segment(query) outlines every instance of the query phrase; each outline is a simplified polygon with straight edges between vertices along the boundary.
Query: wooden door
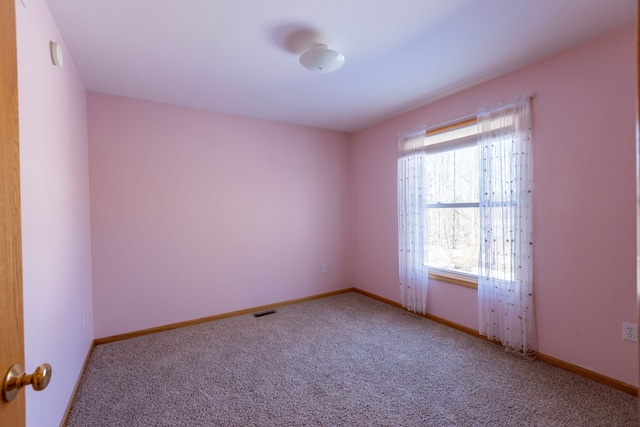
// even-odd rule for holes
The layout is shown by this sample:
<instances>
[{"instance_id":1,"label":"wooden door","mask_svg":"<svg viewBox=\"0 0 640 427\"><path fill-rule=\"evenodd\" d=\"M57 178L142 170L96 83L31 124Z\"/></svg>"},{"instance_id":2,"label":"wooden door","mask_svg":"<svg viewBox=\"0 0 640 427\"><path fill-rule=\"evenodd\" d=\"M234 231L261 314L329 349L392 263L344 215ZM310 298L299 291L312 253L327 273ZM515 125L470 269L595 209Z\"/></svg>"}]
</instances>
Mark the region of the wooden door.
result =
<instances>
[{"instance_id":1,"label":"wooden door","mask_svg":"<svg viewBox=\"0 0 640 427\"><path fill-rule=\"evenodd\" d=\"M0 373L3 377L12 364L19 363L24 367L24 357L22 271L21 231L19 167L18 96L15 8L15 0L0 0L0 182ZM23 390L15 401L7 403L0 399L0 426L25 426L25 399Z\"/></svg>"}]
</instances>

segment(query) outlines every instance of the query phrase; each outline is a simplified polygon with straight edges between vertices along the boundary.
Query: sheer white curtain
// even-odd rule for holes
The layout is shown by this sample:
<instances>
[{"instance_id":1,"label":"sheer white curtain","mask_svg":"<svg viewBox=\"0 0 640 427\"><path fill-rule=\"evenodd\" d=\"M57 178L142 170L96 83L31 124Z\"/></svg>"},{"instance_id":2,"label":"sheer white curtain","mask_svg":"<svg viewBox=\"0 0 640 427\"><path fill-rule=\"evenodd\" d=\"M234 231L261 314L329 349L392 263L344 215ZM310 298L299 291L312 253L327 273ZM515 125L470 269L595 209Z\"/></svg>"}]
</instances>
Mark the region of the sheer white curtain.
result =
<instances>
[{"instance_id":1,"label":"sheer white curtain","mask_svg":"<svg viewBox=\"0 0 640 427\"><path fill-rule=\"evenodd\" d=\"M507 347L525 354L531 354L537 350L533 300L533 251L531 206L532 197L531 125L530 96L525 96L513 104L478 111L480 159L480 252L478 285L479 313L479 331L490 339L498 341Z\"/></svg>"},{"instance_id":2,"label":"sheer white curtain","mask_svg":"<svg viewBox=\"0 0 640 427\"><path fill-rule=\"evenodd\" d=\"M424 155L421 151L425 144L425 128L400 136L399 144L398 177L398 225L399 247L399 274L402 306L413 312L426 313L428 278L428 268L425 264L426 227L427 227L424 196L425 184L425 168Z\"/></svg>"}]
</instances>

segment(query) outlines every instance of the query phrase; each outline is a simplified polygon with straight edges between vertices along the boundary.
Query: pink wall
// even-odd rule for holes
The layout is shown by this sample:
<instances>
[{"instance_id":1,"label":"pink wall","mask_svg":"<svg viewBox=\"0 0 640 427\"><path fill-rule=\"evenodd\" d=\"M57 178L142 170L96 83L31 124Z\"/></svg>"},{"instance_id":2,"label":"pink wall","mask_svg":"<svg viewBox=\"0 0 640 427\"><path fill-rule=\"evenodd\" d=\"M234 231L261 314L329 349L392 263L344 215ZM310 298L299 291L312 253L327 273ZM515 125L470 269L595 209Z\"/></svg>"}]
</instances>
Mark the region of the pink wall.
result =
<instances>
[{"instance_id":1,"label":"pink wall","mask_svg":"<svg viewBox=\"0 0 640 427\"><path fill-rule=\"evenodd\" d=\"M59 425L93 338L88 157L88 142L86 112L86 93L82 82L66 49L64 68L52 66L49 51L49 40L63 42L44 0L29 0L26 7L16 1L18 57L22 224L24 285L24 309L26 369L31 372L41 363L48 362L53 366L53 378L47 390L35 393L31 388L26 389L27 425L42 427ZM84 328L81 321L83 312L86 320Z\"/></svg>"},{"instance_id":2,"label":"pink wall","mask_svg":"<svg viewBox=\"0 0 640 427\"><path fill-rule=\"evenodd\" d=\"M635 28L629 28L589 44L368 128L353 135L352 158L354 190L354 286L399 302L397 251L396 181L397 133L425 124L435 125L475 113L477 107L514 100L520 94L535 92L536 96L532 102L534 126L534 236L536 244L534 267L535 299L540 352L633 385L638 385L638 345L621 339L622 321L637 323L636 287L635 158L635 123L636 79ZM435 281L430 289L428 309L431 313L477 330L477 291Z\"/></svg>"},{"instance_id":3,"label":"pink wall","mask_svg":"<svg viewBox=\"0 0 640 427\"><path fill-rule=\"evenodd\" d=\"M100 94L90 92L88 104L89 125L95 330L97 338L293 299L350 287L351 195L348 134L251 119ZM328 264L328 273L321 273L321 264Z\"/></svg>"}]
</instances>

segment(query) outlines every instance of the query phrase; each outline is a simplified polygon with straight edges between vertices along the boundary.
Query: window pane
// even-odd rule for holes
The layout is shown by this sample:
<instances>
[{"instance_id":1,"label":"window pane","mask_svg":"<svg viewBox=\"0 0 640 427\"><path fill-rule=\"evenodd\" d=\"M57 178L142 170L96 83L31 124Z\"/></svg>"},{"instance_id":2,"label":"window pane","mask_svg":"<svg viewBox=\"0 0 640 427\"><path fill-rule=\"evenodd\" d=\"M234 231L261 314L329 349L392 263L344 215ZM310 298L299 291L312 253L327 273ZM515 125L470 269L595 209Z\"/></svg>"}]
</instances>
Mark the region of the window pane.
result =
<instances>
[{"instance_id":1,"label":"window pane","mask_svg":"<svg viewBox=\"0 0 640 427\"><path fill-rule=\"evenodd\" d=\"M479 187L478 146L471 146L454 150L430 154L426 156L426 203L430 204L441 203L462 203L479 202Z\"/></svg>"},{"instance_id":2,"label":"window pane","mask_svg":"<svg viewBox=\"0 0 640 427\"><path fill-rule=\"evenodd\" d=\"M456 271L477 275L478 271L479 241L479 208L437 208L427 210L428 233L425 251L425 263L431 266Z\"/></svg>"}]
</instances>

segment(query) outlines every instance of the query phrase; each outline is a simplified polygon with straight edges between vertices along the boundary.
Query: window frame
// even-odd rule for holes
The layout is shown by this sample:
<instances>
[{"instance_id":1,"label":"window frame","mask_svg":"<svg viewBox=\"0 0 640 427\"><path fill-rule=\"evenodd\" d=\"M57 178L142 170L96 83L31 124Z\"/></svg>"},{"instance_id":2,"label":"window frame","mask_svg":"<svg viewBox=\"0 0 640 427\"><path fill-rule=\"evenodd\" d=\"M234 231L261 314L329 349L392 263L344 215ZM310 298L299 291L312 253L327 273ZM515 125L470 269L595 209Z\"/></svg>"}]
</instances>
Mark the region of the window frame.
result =
<instances>
[{"instance_id":1,"label":"window frame","mask_svg":"<svg viewBox=\"0 0 640 427\"><path fill-rule=\"evenodd\" d=\"M477 140L479 133L477 129L478 118L474 116L473 118L460 120L450 124L439 126L425 132L425 146L420 150L426 153L431 153L449 151L459 149L477 144ZM470 273L459 272L427 265L429 269L429 279L430 279L474 289L478 289L478 276ZM456 139L429 144L427 138L476 125L476 132L472 135ZM428 204L424 207L433 209L441 208L470 207L479 208L479 201L476 203L444 203ZM469 142L473 138L476 142Z\"/></svg>"}]
</instances>

